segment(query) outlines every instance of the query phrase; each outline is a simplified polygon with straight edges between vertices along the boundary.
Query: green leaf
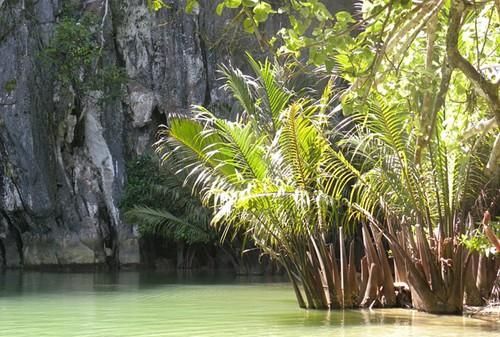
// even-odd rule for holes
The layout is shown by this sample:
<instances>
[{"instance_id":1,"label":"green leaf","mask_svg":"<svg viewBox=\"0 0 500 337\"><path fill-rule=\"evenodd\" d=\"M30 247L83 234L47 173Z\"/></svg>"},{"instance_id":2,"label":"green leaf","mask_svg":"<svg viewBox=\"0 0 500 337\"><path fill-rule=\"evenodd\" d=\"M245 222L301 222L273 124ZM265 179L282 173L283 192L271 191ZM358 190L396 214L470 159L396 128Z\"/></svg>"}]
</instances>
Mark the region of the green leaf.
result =
<instances>
[{"instance_id":1,"label":"green leaf","mask_svg":"<svg viewBox=\"0 0 500 337\"><path fill-rule=\"evenodd\" d=\"M259 0L242 0L242 5L246 7L252 7L256 6L259 2Z\"/></svg>"},{"instance_id":2,"label":"green leaf","mask_svg":"<svg viewBox=\"0 0 500 337\"><path fill-rule=\"evenodd\" d=\"M305 19L301 18L297 19L297 18L291 15L289 18L290 22L295 33L300 35L304 35L311 23L311 19Z\"/></svg>"},{"instance_id":3,"label":"green leaf","mask_svg":"<svg viewBox=\"0 0 500 337\"><path fill-rule=\"evenodd\" d=\"M309 51L309 61L315 65L317 65L319 66L325 63L326 57L326 53L320 48L314 47L316 48L310 48Z\"/></svg>"},{"instance_id":4,"label":"green leaf","mask_svg":"<svg viewBox=\"0 0 500 337\"><path fill-rule=\"evenodd\" d=\"M246 18L243 22L243 29L248 33L254 33L255 31L255 27L257 23L251 18Z\"/></svg>"},{"instance_id":5,"label":"green leaf","mask_svg":"<svg viewBox=\"0 0 500 337\"><path fill-rule=\"evenodd\" d=\"M331 19L331 14L323 3L319 2L318 2L315 9L314 14L317 20L321 22Z\"/></svg>"},{"instance_id":6,"label":"green leaf","mask_svg":"<svg viewBox=\"0 0 500 337\"><path fill-rule=\"evenodd\" d=\"M241 4L242 1L240 0L224 0L224 3L226 7L231 8L238 8Z\"/></svg>"},{"instance_id":7,"label":"green leaf","mask_svg":"<svg viewBox=\"0 0 500 337\"><path fill-rule=\"evenodd\" d=\"M222 2L218 4L216 8L216 14L220 16L221 14L222 16L222 13L225 7L225 3L223 2Z\"/></svg>"},{"instance_id":8,"label":"green leaf","mask_svg":"<svg viewBox=\"0 0 500 337\"><path fill-rule=\"evenodd\" d=\"M335 16L337 21L336 24L336 29L340 29L339 28L342 30L348 27L348 25L355 22L350 13L343 11L341 11L335 14Z\"/></svg>"},{"instance_id":9,"label":"green leaf","mask_svg":"<svg viewBox=\"0 0 500 337\"><path fill-rule=\"evenodd\" d=\"M278 130L280 126L280 120L281 114L287 105L288 105L292 95L277 79L277 68L272 65L270 61L266 59L264 63L258 62L249 55L248 54L250 64L260 81L265 94L264 101L267 106L266 112L268 113L273 125L274 131Z\"/></svg>"},{"instance_id":10,"label":"green leaf","mask_svg":"<svg viewBox=\"0 0 500 337\"><path fill-rule=\"evenodd\" d=\"M335 16L338 21L349 23L354 23L355 21L350 13L345 11L339 11L341 12L337 12Z\"/></svg>"},{"instance_id":11,"label":"green leaf","mask_svg":"<svg viewBox=\"0 0 500 337\"><path fill-rule=\"evenodd\" d=\"M149 9L154 11L158 11L163 8L168 7L164 2L163 0L148 0L147 4Z\"/></svg>"},{"instance_id":12,"label":"green leaf","mask_svg":"<svg viewBox=\"0 0 500 337\"><path fill-rule=\"evenodd\" d=\"M269 14L274 12L270 4L266 2L261 2L253 8L254 18L257 22L265 22L267 19Z\"/></svg>"},{"instance_id":13,"label":"green leaf","mask_svg":"<svg viewBox=\"0 0 500 337\"><path fill-rule=\"evenodd\" d=\"M185 12L189 14L193 12L193 10L199 8L199 4L197 0L188 0L187 4L186 2Z\"/></svg>"}]
</instances>

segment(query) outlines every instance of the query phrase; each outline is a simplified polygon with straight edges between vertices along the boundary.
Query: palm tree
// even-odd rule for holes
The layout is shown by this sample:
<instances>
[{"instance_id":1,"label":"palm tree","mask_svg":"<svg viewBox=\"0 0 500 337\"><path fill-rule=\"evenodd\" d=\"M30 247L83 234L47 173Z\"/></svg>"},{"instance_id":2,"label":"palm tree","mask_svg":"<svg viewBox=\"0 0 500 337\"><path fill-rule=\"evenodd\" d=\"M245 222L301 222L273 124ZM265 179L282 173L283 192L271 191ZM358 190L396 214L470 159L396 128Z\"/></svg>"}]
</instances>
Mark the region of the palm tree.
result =
<instances>
[{"instance_id":1,"label":"palm tree","mask_svg":"<svg viewBox=\"0 0 500 337\"><path fill-rule=\"evenodd\" d=\"M337 168L345 178L357 180L348 199L352 216L368 222L374 234L384 235L394 256L396 277L409 284L412 293L413 305L418 309L435 313L460 313L463 309L463 299L466 270L470 256L458 239L473 229L472 216L479 217L474 213L475 201L479 194L491 197L499 192L496 181L484 174L489 151L487 144L492 144L491 134L476 138L474 142L465 146L458 146L457 142L450 141L450 127L444 124L443 111L439 114L436 130L429 142L428 150L418 159L415 155L419 134L413 126L414 118L404 107L384 105L382 96L372 100L368 114L357 114L351 117L357 124L344 132L342 152L335 152L330 165ZM332 180L332 193L345 188L344 180Z\"/></svg>"},{"instance_id":2,"label":"palm tree","mask_svg":"<svg viewBox=\"0 0 500 337\"><path fill-rule=\"evenodd\" d=\"M486 68L495 68L498 61L496 47L489 37L493 27L484 17L490 17L491 22L499 21L495 4L489 1L473 6L462 0L432 0L408 5L407 10L390 2L385 13L374 20L366 31L358 36L354 48L361 46L357 52L349 48L342 54L336 56L337 65L346 80L352 82L349 91L343 98L343 108L354 112L340 136L343 144L333 157L330 164L342 179L332 179L330 194L345 190L345 182L357 181L347 200L352 218L367 222L373 234L384 236L388 242L396 263L396 276L409 284L412 291L414 307L436 313L459 313L463 307L464 283L469 291L476 286L477 263L467 264L474 259L460 242L475 230L475 222L481 219L485 210L478 201L489 204L500 191L498 180L498 157L500 142L497 125L500 120L497 79L487 73ZM367 69L354 67L348 56L364 50L369 45L376 54ZM472 45L482 45L483 53L472 49ZM467 272L474 267L474 273Z\"/></svg>"},{"instance_id":3,"label":"palm tree","mask_svg":"<svg viewBox=\"0 0 500 337\"><path fill-rule=\"evenodd\" d=\"M212 223L222 229L223 237L232 230L240 230L249 234L260 249L282 265L287 272L293 285L300 306L310 308L331 308L352 304L341 293L340 279L336 260L326 239L339 215L339 200L326 193L326 180L322 173L332 150L325 131L330 120L326 113L332 99L331 82L318 100L300 98L297 94L286 88L282 77L283 69L269 61L257 62L250 57L250 62L257 77L252 78L231 67L221 69L226 79L225 88L231 92L243 110L234 122L218 118L204 107L196 107L194 116L173 116L159 133L161 137L156 146L162 160L186 175L186 179L205 204L213 208L214 216ZM355 272L352 262L351 275Z\"/></svg>"}]
</instances>

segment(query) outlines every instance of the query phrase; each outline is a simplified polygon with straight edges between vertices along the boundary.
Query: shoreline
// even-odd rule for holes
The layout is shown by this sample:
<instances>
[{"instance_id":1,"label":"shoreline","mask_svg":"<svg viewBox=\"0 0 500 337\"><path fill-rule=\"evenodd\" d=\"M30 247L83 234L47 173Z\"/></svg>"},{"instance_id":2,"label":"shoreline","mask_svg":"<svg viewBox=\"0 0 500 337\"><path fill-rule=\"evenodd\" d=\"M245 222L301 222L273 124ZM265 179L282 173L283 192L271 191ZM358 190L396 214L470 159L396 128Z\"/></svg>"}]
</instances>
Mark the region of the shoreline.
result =
<instances>
[{"instance_id":1,"label":"shoreline","mask_svg":"<svg viewBox=\"0 0 500 337\"><path fill-rule=\"evenodd\" d=\"M463 314L464 316L477 319L500 324L500 303L492 303L494 304L489 304L485 306L477 307L479 306L464 306L464 310Z\"/></svg>"}]
</instances>

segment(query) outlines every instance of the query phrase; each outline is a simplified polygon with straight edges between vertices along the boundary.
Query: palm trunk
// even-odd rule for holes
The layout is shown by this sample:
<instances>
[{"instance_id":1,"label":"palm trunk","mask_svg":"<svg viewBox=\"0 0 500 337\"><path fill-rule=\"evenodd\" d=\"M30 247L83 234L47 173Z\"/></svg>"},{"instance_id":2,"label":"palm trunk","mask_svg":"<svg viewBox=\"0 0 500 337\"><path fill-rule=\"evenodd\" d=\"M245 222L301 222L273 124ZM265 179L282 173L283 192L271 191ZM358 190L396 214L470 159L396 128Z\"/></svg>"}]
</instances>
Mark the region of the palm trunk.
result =
<instances>
[{"instance_id":1,"label":"palm trunk","mask_svg":"<svg viewBox=\"0 0 500 337\"><path fill-rule=\"evenodd\" d=\"M442 257L438 259L436 250L432 251L428 244L428 240L422 229L417 226L416 234L417 260L411 250L403 249L394 236L388 233L383 233L388 240L397 265L403 265L406 267L408 283L411 291L413 305L416 309L436 314L460 314L463 310L464 278L464 252L461 245L454 244L453 240L449 238L443 239ZM409 231L408 236L414 235Z\"/></svg>"}]
</instances>

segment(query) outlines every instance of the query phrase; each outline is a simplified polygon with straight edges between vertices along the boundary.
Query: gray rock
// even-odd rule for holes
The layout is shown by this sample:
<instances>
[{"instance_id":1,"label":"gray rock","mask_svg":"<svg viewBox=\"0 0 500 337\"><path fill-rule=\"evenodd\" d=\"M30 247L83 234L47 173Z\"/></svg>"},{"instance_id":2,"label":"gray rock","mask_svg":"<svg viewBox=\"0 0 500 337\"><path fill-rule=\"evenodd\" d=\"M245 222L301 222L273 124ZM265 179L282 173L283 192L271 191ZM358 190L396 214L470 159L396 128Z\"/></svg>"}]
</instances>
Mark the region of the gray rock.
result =
<instances>
[{"instance_id":1,"label":"gray rock","mask_svg":"<svg viewBox=\"0 0 500 337\"><path fill-rule=\"evenodd\" d=\"M123 221L118 207L126 181L125 161L150 149L158 123L165 121L165 115L187 111L193 104L231 104L217 80L217 67L221 63L245 64L244 51L255 45L251 36L233 35L235 29L227 30L229 17L216 17L214 1L202 1L203 10L191 16L183 11L184 1L167 1L169 8L156 13L148 11L143 0L110 0L104 27L104 63L123 65L129 78L120 99L101 105L96 103L97 92L88 92L77 98L73 89L58 86L51 71L39 61L40 50L49 42L61 13L62 0L0 0L0 262L10 267L21 266L88 264L140 264L137 229ZM103 17L105 0L85 1L71 0L85 10ZM276 29L270 22L268 29Z\"/></svg>"}]
</instances>

